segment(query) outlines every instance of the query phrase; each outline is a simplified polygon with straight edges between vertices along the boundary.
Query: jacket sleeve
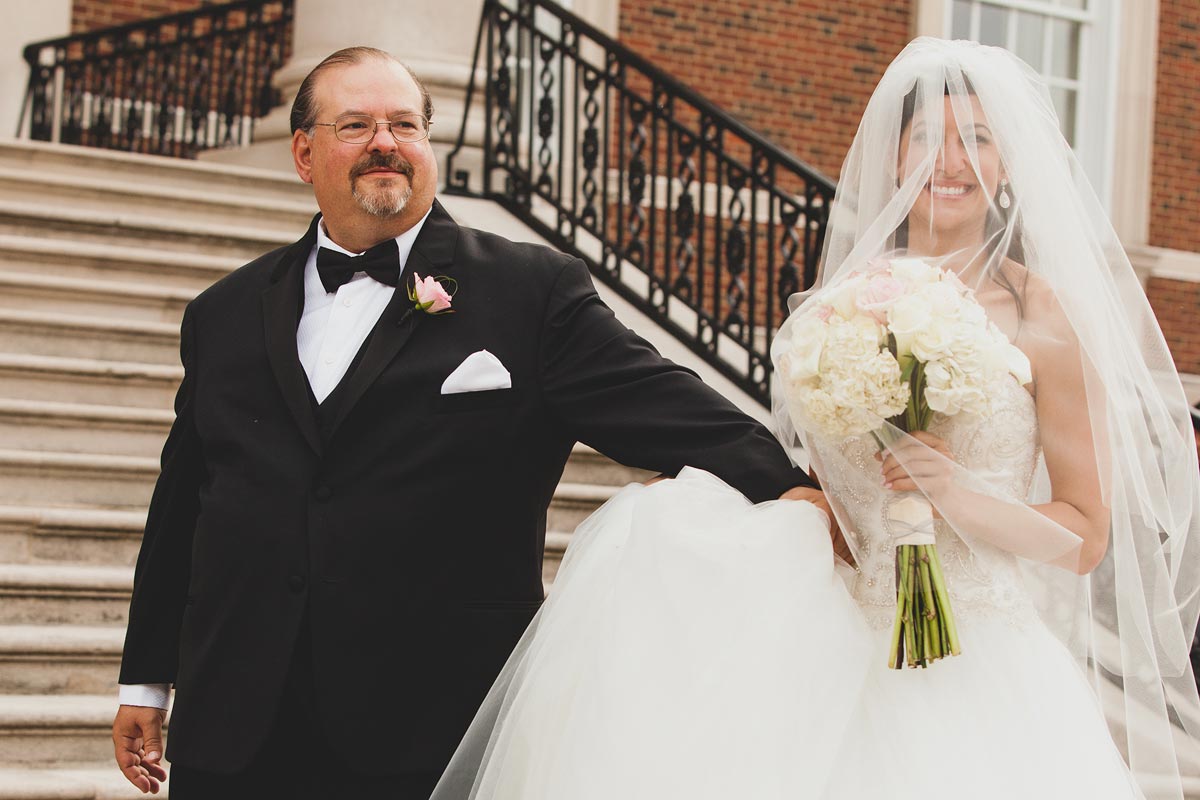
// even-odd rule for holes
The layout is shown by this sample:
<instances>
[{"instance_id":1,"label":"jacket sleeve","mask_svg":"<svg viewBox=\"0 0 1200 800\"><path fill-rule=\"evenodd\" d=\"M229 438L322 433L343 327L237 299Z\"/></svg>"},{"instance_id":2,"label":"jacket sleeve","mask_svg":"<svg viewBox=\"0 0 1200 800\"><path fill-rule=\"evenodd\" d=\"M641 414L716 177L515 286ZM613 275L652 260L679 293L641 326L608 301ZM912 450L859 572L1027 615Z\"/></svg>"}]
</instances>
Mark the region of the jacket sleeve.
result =
<instances>
[{"instance_id":1,"label":"jacket sleeve","mask_svg":"<svg viewBox=\"0 0 1200 800\"><path fill-rule=\"evenodd\" d=\"M663 358L651 345L621 324L596 293L584 263L577 260L564 267L551 291L542 334L542 389L547 406L574 437L621 463L673 475L686 465L710 471L757 503L775 498L792 486L814 484L804 472L795 467L770 432L700 380L696 374Z\"/></svg>"},{"instance_id":2,"label":"jacket sleeve","mask_svg":"<svg viewBox=\"0 0 1200 800\"><path fill-rule=\"evenodd\" d=\"M175 399L176 416L162 452L160 474L153 493L142 543L137 561L119 682L123 684L173 683L176 675L182 618L187 601L192 542L199 506L199 490L205 478L203 459L194 420L195 338L194 312L190 304L185 311L181 328L181 360L184 367L184 377Z\"/></svg>"}]
</instances>

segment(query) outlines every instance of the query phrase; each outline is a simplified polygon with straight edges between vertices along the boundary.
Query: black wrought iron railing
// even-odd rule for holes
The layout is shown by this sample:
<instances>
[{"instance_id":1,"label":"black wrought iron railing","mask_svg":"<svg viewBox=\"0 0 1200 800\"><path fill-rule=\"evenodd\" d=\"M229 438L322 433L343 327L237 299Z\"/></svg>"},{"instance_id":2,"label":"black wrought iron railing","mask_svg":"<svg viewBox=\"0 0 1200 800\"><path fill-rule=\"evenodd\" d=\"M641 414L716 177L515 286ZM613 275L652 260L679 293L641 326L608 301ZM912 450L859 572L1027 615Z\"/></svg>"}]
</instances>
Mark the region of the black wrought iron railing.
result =
<instances>
[{"instance_id":1,"label":"black wrought iron railing","mask_svg":"<svg viewBox=\"0 0 1200 800\"><path fill-rule=\"evenodd\" d=\"M581 19L548 0L517 0L515 8L498 0L485 0L475 51L474 75L485 73L482 175L456 168L468 125L447 160L448 190L495 199L554 244L587 260L594 274L759 401L769 403L769 339L787 313L786 297L812 283L835 184L697 93ZM468 117L476 92L473 84L468 93Z\"/></svg>"},{"instance_id":2,"label":"black wrought iron railing","mask_svg":"<svg viewBox=\"0 0 1200 800\"><path fill-rule=\"evenodd\" d=\"M31 71L18 136L25 130L31 139L189 158L204 149L245 145L252 139L254 123L280 101L271 79L289 54L294 0L249 0L204 7L198 10L32 44L23 53Z\"/></svg>"}]
</instances>

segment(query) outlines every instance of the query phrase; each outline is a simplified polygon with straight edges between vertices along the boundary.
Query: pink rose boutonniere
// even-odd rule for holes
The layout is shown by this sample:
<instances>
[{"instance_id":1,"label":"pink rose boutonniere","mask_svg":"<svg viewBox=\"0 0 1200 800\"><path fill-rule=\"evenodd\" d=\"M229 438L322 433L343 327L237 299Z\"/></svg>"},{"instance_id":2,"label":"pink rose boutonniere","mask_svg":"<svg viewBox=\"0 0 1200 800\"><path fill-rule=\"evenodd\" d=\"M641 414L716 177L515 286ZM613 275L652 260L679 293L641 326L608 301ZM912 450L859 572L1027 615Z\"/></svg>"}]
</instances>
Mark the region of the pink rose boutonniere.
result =
<instances>
[{"instance_id":1,"label":"pink rose boutonniere","mask_svg":"<svg viewBox=\"0 0 1200 800\"><path fill-rule=\"evenodd\" d=\"M453 294L457 291L457 284L453 279L442 276L436 277L428 276L422 279L420 275L414 272L414 281L409 291L409 299L413 302L415 310L431 315L437 315L454 312L451 307Z\"/></svg>"}]
</instances>

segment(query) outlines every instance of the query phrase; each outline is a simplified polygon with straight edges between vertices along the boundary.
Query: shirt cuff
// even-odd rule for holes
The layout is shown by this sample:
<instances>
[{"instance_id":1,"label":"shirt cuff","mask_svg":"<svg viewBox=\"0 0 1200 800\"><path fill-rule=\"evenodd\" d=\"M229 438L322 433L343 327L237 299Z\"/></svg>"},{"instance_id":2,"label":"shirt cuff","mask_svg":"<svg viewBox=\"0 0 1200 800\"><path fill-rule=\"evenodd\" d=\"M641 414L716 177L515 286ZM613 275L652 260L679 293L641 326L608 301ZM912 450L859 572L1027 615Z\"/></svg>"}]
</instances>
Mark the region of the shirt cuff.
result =
<instances>
[{"instance_id":1,"label":"shirt cuff","mask_svg":"<svg viewBox=\"0 0 1200 800\"><path fill-rule=\"evenodd\" d=\"M119 688L119 704L125 705L149 707L167 710L169 703L171 684L163 684L126 685L121 684Z\"/></svg>"}]
</instances>

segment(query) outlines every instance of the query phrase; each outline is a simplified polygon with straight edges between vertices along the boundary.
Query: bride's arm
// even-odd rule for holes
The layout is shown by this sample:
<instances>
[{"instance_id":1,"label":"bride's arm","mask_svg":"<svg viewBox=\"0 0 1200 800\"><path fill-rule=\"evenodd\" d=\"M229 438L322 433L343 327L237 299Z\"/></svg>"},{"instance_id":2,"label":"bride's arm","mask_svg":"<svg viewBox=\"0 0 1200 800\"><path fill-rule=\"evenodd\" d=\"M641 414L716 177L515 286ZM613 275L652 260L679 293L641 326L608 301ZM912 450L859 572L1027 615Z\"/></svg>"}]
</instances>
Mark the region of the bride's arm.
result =
<instances>
[{"instance_id":1,"label":"bride's arm","mask_svg":"<svg viewBox=\"0 0 1200 800\"><path fill-rule=\"evenodd\" d=\"M893 453L882 460L881 472L885 487L894 491L921 491L929 497L939 515L968 537L976 537L1022 557L1045 561L1085 575L1097 566L1105 554L1109 535L1109 514L1101 496L1100 462L1108 463L1107 449L1092 429L1093 410L1089 408L1085 376L1085 360L1064 316L1052 298L1031 297L1030 320L1022 334L1022 344L1034 367L1037 415L1044 457L1051 486L1051 501L1029 506L1014 504L971 489L955 477L960 469L943 441L923 431L893 447ZM1030 518L1030 510L1041 516Z\"/></svg>"},{"instance_id":2,"label":"bride's arm","mask_svg":"<svg viewBox=\"0 0 1200 800\"><path fill-rule=\"evenodd\" d=\"M1051 501L1033 506L1035 510L1082 539L1077 569L1080 574L1087 574L1101 562L1107 549L1110 530L1110 513L1103 500L1100 475L1101 464L1107 466L1110 456L1103 432L1093 430L1093 420L1105 419L1102 396L1088 397L1085 357L1058 304L1051 300L1050 334L1030 348L1034 353L1037 416L1043 452L1051 487Z\"/></svg>"}]
</instances>

